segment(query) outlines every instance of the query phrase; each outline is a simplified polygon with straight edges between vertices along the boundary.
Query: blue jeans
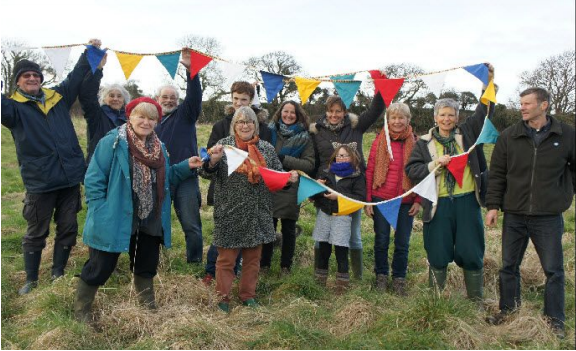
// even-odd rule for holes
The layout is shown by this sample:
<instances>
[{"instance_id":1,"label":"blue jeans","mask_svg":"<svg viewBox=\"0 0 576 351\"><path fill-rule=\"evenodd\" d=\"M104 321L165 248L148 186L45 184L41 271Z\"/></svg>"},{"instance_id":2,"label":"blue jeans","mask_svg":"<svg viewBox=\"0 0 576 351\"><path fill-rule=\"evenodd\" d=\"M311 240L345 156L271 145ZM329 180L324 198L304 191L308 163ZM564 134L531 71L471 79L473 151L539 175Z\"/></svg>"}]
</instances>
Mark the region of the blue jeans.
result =
<instances>
[{"instance_id":1,"label":"blue jeans","mask_svg":"<svg viewBox=\"0 0 576 351\"><path fill-rule=\"evenodd\" d=\"M410 238L413 222L413 217L408 214L412 204L401 204L399 211L397 225L394 236L394 251L392 263L392 276L395 278L405 278L407 270ZM374 244L375 266L375 274L389 275L388 251L390 242L391 226L384 216L380 212L378 209L374 209L374 223L375 239ZM378 202L384 200L373 196L373 202Z\"/></svg>"},{"instance_id":2,"label":"blue jeans","mask_svg":"<svg viewBox=\"0 0 576 351\"><path fill-rule=\"evenodd\" d=\"M562 237L564 229L564 223L562 215L539 216L530 216L505 213L504 217L502 237L502 268L500 272L500 310L509 311L519 306L521 302L520 289L520 266L530 238L531 239L540 260L546 279L544 297L544 315L548 316L556 326L563 327L565 319L565 277L563 263Z\"/></svg>"},{"instance_id":3,"label":"blue jeans","mask_svg":"<svg viewBox=\"0 0 576 351\"><path fill-rule=\"evenodd\" d=\"M361 222L362 210L359 210L351 214L352 218L351 229L351 235L349 243L349 250L362 250L363 248L361 237ZM318 242L315 242L315 249L318 249L320 247ZM316 207L316 214L318 214L319 209Z\"/></svg>"},{"instance_id":4,"label":"blue jeans","mask_svg":"<svg viewBox=\"0 0 576 351\"><path fill-rule=\"evenodd\" d=\"M188 263L198 263L202 262L203 247L202 228L200 213L201 199L197 176L194 176L181 182L177 187L172 189L172 196L176 213L185 235L186 247L186 255Z\"/></svg>"},{"instance_id":5,"label":"blue jeans","mask_svg":"<svg viewBox=\"0 0 576 351\"><path fill-rule=\"evenodd\" d=\"M213 276L211 277L216 277L216 262L218 257L218 253L216 245L211 244L207 253L207 258L205 268L205 273ZM238 271L240 267L240 263L242 255L241 254L241 249L236 260L236 263L234 267L234 274L238 276Z\"/></svg>"}]
</instances>

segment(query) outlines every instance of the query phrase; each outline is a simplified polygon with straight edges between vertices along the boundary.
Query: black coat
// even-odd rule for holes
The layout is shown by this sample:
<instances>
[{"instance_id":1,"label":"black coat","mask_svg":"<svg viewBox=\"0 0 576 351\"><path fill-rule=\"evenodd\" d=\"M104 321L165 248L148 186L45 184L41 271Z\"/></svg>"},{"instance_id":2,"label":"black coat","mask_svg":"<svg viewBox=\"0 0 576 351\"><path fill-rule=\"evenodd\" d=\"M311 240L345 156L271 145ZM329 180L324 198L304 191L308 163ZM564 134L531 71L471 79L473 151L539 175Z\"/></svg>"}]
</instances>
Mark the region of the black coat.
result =
<instances>
[{"instance_id":1,"label":"black coat","mask_svg":"<svg viewBox=\"0 0 576 351\"><path fill-rule=\"evenodd\" d=\"M349 176L341 178L339 181L336 181L336 177L329 169L325 169L320 172L318 179L322 179L326 180L325 185L336 191L353 199L360 201L364 201L366 192L366 183L365 176L361 171L356 172ZM338 200L330 200L324 196L324 192L311 197L314 201L315 206L325 213L331 215L338 212Z\"/></svg>"}]
</instances>

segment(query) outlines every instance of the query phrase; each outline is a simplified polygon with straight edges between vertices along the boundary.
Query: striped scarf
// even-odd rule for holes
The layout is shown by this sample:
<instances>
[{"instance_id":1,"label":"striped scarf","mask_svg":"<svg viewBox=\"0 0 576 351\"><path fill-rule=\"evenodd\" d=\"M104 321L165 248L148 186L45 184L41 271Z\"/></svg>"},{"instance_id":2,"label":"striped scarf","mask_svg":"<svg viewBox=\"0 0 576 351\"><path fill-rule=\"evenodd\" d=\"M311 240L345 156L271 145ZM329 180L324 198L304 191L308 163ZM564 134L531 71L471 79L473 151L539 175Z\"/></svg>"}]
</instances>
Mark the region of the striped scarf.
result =
<instances>
[{"instance_id":1,"label":"striped scarf","mask_svg":"<svg viewBox=\"0 0 576 351\"><path fill-rule=\"evenodd\" d=\"M451 129L449 137L444 137L439 134L439 128L437 127L432 130L433 137L443 146L445 156L447 154L451 156L458 154L455 138L455 129ZM447 188L450 197L452 199L456 181L454 177L451 172L446 169L444 171L445 180L445 184Z\"/></svg>"}]
</instances>

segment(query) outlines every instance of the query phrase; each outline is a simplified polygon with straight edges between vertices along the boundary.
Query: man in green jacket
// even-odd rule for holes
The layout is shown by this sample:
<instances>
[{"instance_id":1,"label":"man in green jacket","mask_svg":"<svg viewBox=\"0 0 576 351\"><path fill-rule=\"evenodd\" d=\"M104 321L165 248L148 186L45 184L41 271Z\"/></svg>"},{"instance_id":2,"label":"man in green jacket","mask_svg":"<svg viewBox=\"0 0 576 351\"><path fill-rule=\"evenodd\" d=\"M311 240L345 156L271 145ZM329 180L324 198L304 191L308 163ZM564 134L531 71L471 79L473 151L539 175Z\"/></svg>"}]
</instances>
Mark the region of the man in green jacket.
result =
<instances>
[{"instance_id":1,"label":"man in green jacket","mask_svg":"<svg viewBox=\"0 0 576 351\"><path fill-rule=\"evenodd\" d=\"M500 271L500 312L486 321L492 324L500 324L506 320L506 316L520 306L520 266L530 238L532 240L546 276L544 299L544 315L549 318L552 329L558 337L563 338L565 315L564 309L565 279L563 264L562 238L564 227L562 213L570 207L576 190L575 153L575 132L573 128L546 114L550 103L550 94L543 88L530 88L520 93L522 120L503 131L497 142L492 155L486 202L488 210L485 221L488 226L496 225L499 209L505 213L502 234L502 267Z\"/></svg>"}]
</instances>

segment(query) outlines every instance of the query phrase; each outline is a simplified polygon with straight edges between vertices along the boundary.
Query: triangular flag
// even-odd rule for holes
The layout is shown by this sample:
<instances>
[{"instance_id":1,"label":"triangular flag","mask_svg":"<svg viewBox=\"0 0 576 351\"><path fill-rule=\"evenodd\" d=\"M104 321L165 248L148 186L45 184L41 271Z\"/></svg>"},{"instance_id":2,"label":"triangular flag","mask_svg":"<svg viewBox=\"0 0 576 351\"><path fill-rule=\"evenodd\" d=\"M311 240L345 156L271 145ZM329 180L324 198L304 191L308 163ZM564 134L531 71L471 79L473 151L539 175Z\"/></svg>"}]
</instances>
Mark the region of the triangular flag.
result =
<instances>
[{"instance_id":1,"label":"triangular flag","mask_svg":"<svg viewBox=\"0 0 576 351\"><path fill-rule=\"evenodd\" d=\"M432 172L426 177L417 185L412 189L415 193L425 198L434 203L436 203L438 199L437 193L435 176L435 172Z\"/></svg>"},{"instance_id":2,"label":"triangular flag","mask_svg":"<svg viewBox=\"0 0 576 351\"><path fill-rule=\"evenodd\" d=\"M471 74L478 78L481 81L486 85L488 84L488 66L483 63L479 64L473 65L462 67Z\"/></svg>"},{"instance_id":3,"label":"triangular flag","mask_svg":"<svg viewBox=\"0 0 576 351\"><path fill-rule=\"evenodd\" d=\"M200 157L203 162L209 161L210 160L210 156L206 148L202 147L200 150Z\"/></svg>"},{"instance_id":4,"label":"triangular flag","mask_svg":"<svg viewBox=\"0 0 576 351\"><path fill-rule=\"evenodd\" d=\"M468 159L468 153L464 153L464 154L452 157L450 161L446 167L454 177L459 186L462 187L462 184L464 172Z\"/></svg>"},{"instance_id":5,"label":"triangular flag","mask_svg":"<svg viewBox=\"0 0 576 351\"><path fill-rule=\"evenodd\" d=\"M195 51L190 50L190 78L194 78L198 72L212 61L212 58Z\"/></svg>"},{"instance_id":6,"label":"triangular flag","mask_svg":"<svg viewBox=\"0 0 576 351\"><path fill-rule=\"evenodd\" d=\"M488 84L486 89L480 100L483 104L488 105L489 101L494 103L498 102L496 100L496 94L495 87L492 79Z\"/></svg>"},{"instance_id":7,"label":"triangular flag","mask_svg":"<svg viewBox=\"0 0 576 351\"><path fill-rule=\"evenodd\" d=\"M486 118L484 123L483 128L476 142L476 144L495 144L499 136L498 132L491 121L491 120Z\"/></svg>"},{"instance_id":8,"label":"triangular flag","mask_svg":"<svg viewBox=\"0 0 576 351\"><path fill-rule=\"evenodd\" d=\"M281 172L273 170L259 166L259 170L264 182L270 191L273 192L280 190L285 187L290 177L290 172Z\"/></svg>"},{"instance_id":9,"label":"triangular flag","mask_svg":"<svg viewBox=\"0 0 576 351\"><path fill-rule=\"evenodd\" d=\"M230 176L244 161L248 156L248 152L229 146L223 147L227 158L228 172L228 176Z\"/></svg>"},{"instance_id":10,"label":"triangular flag","mask_svg":"<svg viewBox=\"0 0 576 351\"><path fill-rule=\"evenodd\" d=\"M87 49L87 59L90 65L93 74L95 72L99 65L102 59L106 53L107 49L102 50L92 45L86 45Z\"/></svg>"},{"instance_id":11,"label":"triangular flag","mask_svg":"<svg viewBox=\"0 0 576 351\"><path fill-rule=\"evenodd\" d=\"M72 47L64 47L62 48L45 48L44 50L46 54L49 58L56 73L58 78L62 78L63 72L64 72Z\"/></svg>"},{"instance_id":12,"label":"triangular flag","mask_svg":"<svg viewBox=\"0 0 576 351\"><path fill-rule=\"evenodd\" d=\"M126 79L128 80L133 71L142 59L144 55L127 54L119 53L117 52L116 54L119 61L122 69L124 73Z\"/></svg>"},{"instance_id":13,"label":"triangular flag","mask_svg":"<svg viewBox=\"0 0 576 351\"><path fill-rule=\"evenodd\" d=\"M443 72L435 74L422 76L417 77L425 83L429 91L438 97L439 97L443 88L446 78L447 72Z\"/></svg>"},{"instance_id":14,"label":"triangular flag","mask_svg":"<svg viewBox=\"0 0 576 351\"><path fill-rule=\"evenodd\" d=\"M222 76L225 78L225 82L223 84L223 88L226 90L230 88L232 84L236 81L238 76L247 68L243 65L228 62L218 61L218 66L222 72Z\"/></svg>"},{"instance_id":15,"label":"triangular flag","mask_svg":"<svg viewBox=\"0 0 576 351\"><path fill-rule=\"evenodd\" d=\"M341 196L337 196L338 207L338 211L337 213L333 213L333 215L339 215L337 216L347 215L357 211L362 208L364 207L364 205L360 203L350 200Z\"/></svg>"},{"instance_id":16,"label":"triangular flag","mask_svg":"<svg viewBox=\"0 0 576 351\"><path fill-rule=\"evenodd\" d=\"M284 76L263 71L260 71L263 80L265 91L266 89L266 95L268 103L271 103L280 90L284 87Z\"/></svg>"},{"instance_id":17,"label":"triangular flag","mask_svg":"<svg viewBox=\"0 0 576 351\"><path fill-rule=\"evenodd\" d=\"M179 61L180 53L178 52L179 53L155 55L157 56L156 57L164 67L172 78L173 79L174 79L176 74Z\"/></svg>"},{"instance_id":18,"label":"triangular flag","mask_svg":"<svg viewBox=\"0 0 576 351\"><path fill-rule=\"evenodd\" d=\"M351 103L360 87L362 81L354 81L352 82L333 82L334 85L337 91L339 96L341 97L347 108L349 108ZM344 76L332 76L331 79L334 80L348 80L353 79L354 75L346 75Z\"/></svg>"},{"instance_id":19,"label":"triangular flag","mask_svg":"<svg viewBox=\"0 0 576 351\"><path fill-rule=\"evenodd\" d=\"M384 132L384 137L386 138L387 148L388 153L390 158L390 160L394 161L393 151L392 150L392 146L389 130L387 116L387 114L384 114L384 128L383 126Z\"/></svg>"},{"instance_id":20,"label":"triangular flag","mask_svg":"<svg viewBox=\"0 0 576 351\"><path fill-rule=\"evenodd\" d=\"M374 84L376 88L376 92L380 92L386 106L387 108L391 102L394 98L402 86L405 78L400 78L398 79L380 79L374 80Z\"/></svg>"},{"instance_id":21,"label":"triangular flag","mask_svg":"<svg viewBox=\"0 0 576 351\"><path fill-rule=\"evenodd\" d=\"M402 200L401 196L400 198L394 199L375 206L380 212L396 231L397 225L398 215Z\"/></svg>"},{"instance_id":22,"label":"triangular flag","mask_svg":"<svg viewBox=\"0 0 576 351\"><path fill-rule=\"evenodd\" d=\"M299 77L295 77L295 82L297 86L300 97L303 106L305 104L309 97L316 88L321 82L316 80Z\"/></svg>"},{"instance_id":23,"label":"triangular flag","mask_svg":"<svg viewBox=\"0 0 576 351\"><path fill-rule=\"evenodd\" d=\"M379 70L371 70L367 72L369 72L370 76L373 81L379 79L387 79L387 75ZM378 91L378 90L375 85L375 89L374 94L375 96Z\"/></svg>"},{"instance_id":24,"label":"triangular flag","mask_svg":"<svg viewBox=\"0 0 576 351\"><path fill-rule=\"evenodd\" d=\"M317 183L317 182L310 178L305 176L301 176L300 178L297 197L297 203L299 204L309 197L313 196L319 193L327 191L325 190L327 189Z\"/></svg>"}]
</instances>

